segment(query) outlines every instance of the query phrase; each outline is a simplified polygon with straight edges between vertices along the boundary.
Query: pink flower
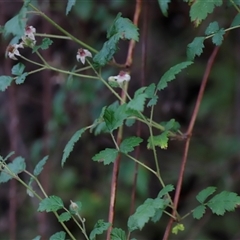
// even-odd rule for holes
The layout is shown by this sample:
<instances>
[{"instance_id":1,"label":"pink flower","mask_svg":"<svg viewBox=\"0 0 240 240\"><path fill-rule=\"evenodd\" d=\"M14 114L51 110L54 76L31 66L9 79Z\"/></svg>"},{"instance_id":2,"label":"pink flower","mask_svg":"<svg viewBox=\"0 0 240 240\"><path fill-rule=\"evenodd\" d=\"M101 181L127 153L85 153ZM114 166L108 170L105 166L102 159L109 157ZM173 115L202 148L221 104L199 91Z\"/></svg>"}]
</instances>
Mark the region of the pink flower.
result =
<instances>
[{"instance_id":1,"label":"pink flower","mask_svg":"<svg viewBox=\"0 0 240 240\"><path fill-rule=\"evenodd\" d=\"M80 48L80 50L79 48L76 56L77 61L81 61L84 65L85 63L85 58L88 57L92 57L92 56L91 52L86 49L84 49Z\"/></svg>"},{"instance_id":2,"label":"pink flower","mask_svg":"<svg viewBox=\"0 0 240 240\"><path fill-rule=\"evenodd\" d=\"M130 81L131 77L128 73L124 71L120 71L118 75L117 76L113 76L109 77L109 79L107 80L112 81L117 81L119 83L123 83L125 80L126 82Z\"/></svg>"},{"instance_id":3,"label":"pink flower","mask_svg":"<svg viewBox=\"0 0 240 240\"><path fill-rule=\"evenodd\" d=\"M19 60L14 56L21 56L21 54L19 52L18 48L24 48L23 45L22 41L20 44L16 44L10 45L8 46L6 52L9 58L13 59L14 60Z\"/></svg>"},{"instance_id":4,"label":"pink flower","mask_svg":"<svg viewBox=\"0 0 240 240\"><path fill-rule=\"evenodd\" d=\"M22 36L22 40L24 44L25 45L32 48L34 47L36 43L35 36L34 34L36 33L36 29L32 26L28 26L25 28L25 32L23 38Z\"/></svg>"}]
</instances>

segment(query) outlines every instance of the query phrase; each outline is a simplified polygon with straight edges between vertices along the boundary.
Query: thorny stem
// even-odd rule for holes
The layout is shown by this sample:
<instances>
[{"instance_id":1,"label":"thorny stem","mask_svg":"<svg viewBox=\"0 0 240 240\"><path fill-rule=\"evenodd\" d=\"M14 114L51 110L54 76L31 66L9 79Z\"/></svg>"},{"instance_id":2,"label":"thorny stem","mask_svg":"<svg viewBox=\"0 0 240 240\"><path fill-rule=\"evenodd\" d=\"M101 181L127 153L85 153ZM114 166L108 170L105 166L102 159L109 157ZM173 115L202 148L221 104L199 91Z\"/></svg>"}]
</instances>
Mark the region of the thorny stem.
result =
<instances>
[{"instance_id":1,"label":"thorny stem","mask_svg":"<svg viewBox=\"0 0 240 240\"><path fill-rule=\"evenodd\" d=\"M173 216L176 216L176 213L178 205L181 190L183 179L184 172L187 160L187 159L189 148L190 141L193 129L200 106L203 96L208 79L216 56L220 47L216 46L213 51L208 61L201 85L196 102L196 104L189 124L188 129L186 134L188 137L186 140L183 156L181 165L180 172L176 189L174 200ZM172 226L174 219L170 218L164 235L163 240L167 240L169 237Z\"/></svg>"}]
</instances>

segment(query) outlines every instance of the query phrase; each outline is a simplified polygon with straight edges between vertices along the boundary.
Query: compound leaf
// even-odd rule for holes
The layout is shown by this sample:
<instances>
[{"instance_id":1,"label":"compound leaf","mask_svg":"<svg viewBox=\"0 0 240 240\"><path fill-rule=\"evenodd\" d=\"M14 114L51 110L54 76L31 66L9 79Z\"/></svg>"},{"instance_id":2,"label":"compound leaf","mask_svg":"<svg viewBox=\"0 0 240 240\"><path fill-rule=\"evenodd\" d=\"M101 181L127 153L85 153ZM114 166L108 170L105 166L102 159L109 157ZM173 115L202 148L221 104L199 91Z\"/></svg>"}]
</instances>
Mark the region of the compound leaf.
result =
<instances>
[{"instance_id":1,"label":"compound leaf","mask_svg":"<svg viewBox=\"0 0 240 240\"><path fill-rule=\"evenodd\" d=\"M196 200L197 198L198 202L203 203L204 203L204 202L207 198L208 197L213 194L216 190L216 187L211 186L209 187L208 187L199 192L197 196L196 195Z\"/></svg>"},{"instance_id":2,"label":"compound leaf","mask_svg":"<svg viewBox=\"0 0 240 240\"><path fill-rule=\"evenodd\" d=\"M13 79L13 78L9 76L3 76L5 75L1 76L0 77L0 90L3 91L4 91L10 86Z\"/></svg>"},{"instance_id":3,"label":"compound leaf","mask_svg":"<svg viewBox=\"0 0 240 240\"><path fill-rule=\"evenodd\" d=\"M36 211L43 212L45 211L48 212L56 211L63 208L64 207L62 199L56 196L49 196L49 197L42 200L39 204L38 210Z\"/></svg>"},{"instance_id":4,"label":"compound leaf","mask_svg":"<svg viewBox=\"0 0 240 240\"><path fill-rule=\"evenodd\" d=\"M203 216L205 212L206 208L206 206L205 205L201 205L197 207L193 210L193 218L197 219L201 219Z\"/></svg>"},{"instance_id":5,"label":"compound leaf","mask_svg":"<svg viewBox=\"0 0 240 240\"><path fill-rule=\"evenodd\" d=\"M94 161L103 162L105 166L106 165L107 165L115 161L116 158L118 154L118 151L115 149L110 148L106 148L106 149L101 151L92 158Z\"/></svg>"},{"instance_id":6,"label":"compound leaf","mask_svg":"<svg viewBox=\"0 0 240 240\"><path fill-rule=\"evenodd\" d=\"M188 43L187 50L187 56L189 60L192 60L196 57L194 56L200 56L202 54L204 46L203 41L204 43L205 38L203 37L196 37L189 45Z\"/></svg>"},{"instance_id":7,"label":"compound leaf","mask_svg":"<svg viewBox=\"0 0 240 240\"><path fill-rule=\"evenodd\" d=\"M120 146L120 150L121 152L126 154L133 151L134 149L134 147L138 146L143 140L139 137L130 137L128 138L123 140Z\"/></svg>"},{"instance_id":8,"label":"compound leaf","mask_svg":"<svg viewBox=\"0 0 240 240\"><path fill-rule=\"evenodd\" d=\"M96 235L100 235L101 234L109 228L111 224L107 222L105 222L102 220L98 220L98 221L95 225L93 230L91 231L90 236L89 235L90 240L95 240L96 236Z\"/></svg>"}]
</instances>

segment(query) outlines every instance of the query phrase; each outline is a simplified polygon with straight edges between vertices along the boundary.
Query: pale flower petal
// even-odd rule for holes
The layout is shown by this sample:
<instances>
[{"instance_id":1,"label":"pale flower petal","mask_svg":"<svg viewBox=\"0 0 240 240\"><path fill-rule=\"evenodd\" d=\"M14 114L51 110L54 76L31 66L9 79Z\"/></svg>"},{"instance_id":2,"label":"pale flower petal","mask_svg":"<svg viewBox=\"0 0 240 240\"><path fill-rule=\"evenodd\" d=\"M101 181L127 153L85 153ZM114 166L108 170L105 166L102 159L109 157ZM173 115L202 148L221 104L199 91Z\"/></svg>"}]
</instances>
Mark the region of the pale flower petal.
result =
<instances>
[{"instance_id":1,"label":"pale flower petal","mask_svg":"<svg viewBox=\"0 0 240 240\"><path fill-rule=\"evenodd\" d=\"M9 45L6 51L9 58L14 59L12 60L16 60L18 59L14 56L21 56L21 54L19 52L18 48L24 48L23 45L22 41L20 44L17 44Z\"/></svg>"},{"instance_id":2,"label":"pale flower petal","mask_svg":"<svg viewBox=\"0 0 240 240\"><path fill-rule=\"evenodd\" d=\"M36 33L36 29L32 26L27 26L25 29L25 36L29 38L34 41L35 41L35 35L34 34Z\"/></svg>"},{"instance_id":3,"label":"pale flower petal","mask_svg":"<svg viewBox=\"0 0 240 240\"><path fill-rule=\"evenodd\" d=\"M111 76L107 79L110 81L116 80L118 83L123 83L125 80L126 82L130 81L131 77L128 73L124 71L120 71L119 75L115 76Z\"/></svg>"},{"instance_id":4,"label":"pale flower petal","mask_svg":"<svg viewBox=\"0 0 240 240\"><path fill-rule=\"evenodd\" d=\"M92 57L92 56L91 52L86 49L84 49L80 48L80 50L79 48L76 56L77 61L81 61L84 65L85 63L85 58L88 57Z\"/></svg>"}]
</instances>

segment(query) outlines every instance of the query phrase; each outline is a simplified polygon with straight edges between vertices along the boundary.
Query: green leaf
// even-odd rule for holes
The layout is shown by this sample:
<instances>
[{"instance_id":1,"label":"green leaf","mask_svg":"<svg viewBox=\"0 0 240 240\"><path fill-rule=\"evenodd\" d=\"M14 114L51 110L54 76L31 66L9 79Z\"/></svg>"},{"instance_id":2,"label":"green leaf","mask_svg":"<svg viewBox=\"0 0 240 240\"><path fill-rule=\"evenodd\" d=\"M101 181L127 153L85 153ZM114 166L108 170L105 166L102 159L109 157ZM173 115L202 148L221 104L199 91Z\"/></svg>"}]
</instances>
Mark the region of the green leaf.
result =
<instances>
[{"instance_id":1,"label":"green leaf","mask_svg":"<svg viewBox=\"0 0 240 240\"><path fill-rule=\"evenodd\" d=\"M172 228L172 233L177 235L178 233L178 231L184 231L185 229L184 225L183 224L177 223L177 225Z\"/></svg>"},{"instance_id":2,"label":"green leaf","mask_svg":"<svg viewBox=\"0 0 240 240\"><path fill-rule=\"evenodd\" d=\"M96 235L100 235L109 228L111 224L103 221L104 220L98 220L98 221L95 225L93 230L91 231L90 236L89 235L90 240L95 240L96 236Z\"/></svg>"},{"instance_id":3,"label":"green leaf","mask_svg":"<svg viewBox=\"0 0 240 240\"><path fill-rule=\"evenodd\" d=\"M137 208L135 213L131 216L129 217L128 222L128 227L130 232L134 231L136 229L140 229L140 231L149 220L151 218L154 216L155 216L156 211L160 209L165 209L166 205L166 201L164 199L160 199L158 198L154 199L148 198L144 203Z\"/></svg>"},{"instance_id":4,"label":"green leaf","mask_svg":"<svg viewBox=\"0 0 240 240\"><path fill-rule=\"evenodd\" d=\"M50 240L65 240L66 238L66 233L62 231L61 231L59 232L58 232L52 235L49 239Z\"/></svg>"},{"instance_id":5,"label":"green leaf","mask_svg":"<svg viewBox=\"0 0 240 240\"><path fill-rule=\"evenodd\" d=\"M111 232L111 240L127 240L126 234L122 229L118 228L113 228Z\"/></svg>"},{"instance_id":6,"label":"green leaf","mask_svg":"<svg viewBox=\"0 0 240 240\"><path fill-rule=\"evenodd\" d=\"M201 22L203 20L207 17L209 13L212 13L215 7L223 5L222 4L222 0L213 0L209 1L203 0L195 0L191 7L190 11L190 15L191 21L195 21L196 22L196 26L198 26Z\"/></svg>"},{"instance_id":7,"label":"green leaf","mask_svg":"<svg viewBox=\"0 0 240 240\"><path fill-rule=\"evenodd\" d=\"M200 56L202 54L204 46L203 41L204 43L205 38L203 37L196 37L189 45L188 43L187 50L187 56L189 60L194 60L195 56Z\"/></svg>"},{"instance_id":8,"label":"green leaf","mask_svg":"<svg viewBox=\"0 0 240 240\"><path fill-rule=\"evenodd\" d=\"M162 198L163 197L168 193L174 190L174 186L170 184L168 185L167 185L162 189L161 190L158 195L158 198Z\"/></svg>"},{"instance_id":9,"label":"green leaf","mask_svg":"<svg viewBox=\"0 0 240 240\"><path fill-rule=\"evenodd\" d=\"M121 144L120 145L120 150L121 152L126 154L133 151L134 149L134 147L138 146L143 140L141 138L137 137L130 137L128 138L123 140Z\"/></svg>"},{"instance_id":10,"label":"green leaf","mask_svg":"<svg viewBox=\"0 0 240 240\"><path fill-rule=\"evenodd\" d=\"M15 152L13 151L11 152L10 152L3 160L1 156L1 158L4 162L5 161L9 159Z\"/></svg>"},{"instance_id":11,"label":"green leaf","mask_svg":"<svg viewBox=\"0 0 240 240\"><path fill-rule=\"evenodd\" d=\"M103 118L106 124L107 129L111 132L119 127L123 125L123 121L130 115L127 112L127 105L125 104L119 106L119 103L117 102L113 104L106 108L105 109L103 116Z\"/></svg>"},{"instance_id":12,"label":"green leaf","mask_svg":"<svg viewBox=\"0 0 240 240\"><path fill-rule=\"evenodd\" d=\"M138 29L132 22L132 21L127 18L125 18L121 17L121 13L119 13L116 17L112 25L107 32L107 39L116 35L120 38L124 40L124 39L128 39L128 40L132 39L136 41L140 40L139 39L139 36Z\"/></svg>"},{"instance_id":13,"label":"green leaf","mask_svg":"<svg viewBox=\"0 0 240 240\"><path fill-rule=\"evenodd\" d=\"M14 75L18 75L16 76L21 75L22 75L23 71L24 73L25 65L23 63L19 63L15 65L14 65L11 70L11 73Z\"/></svg>"},{"instance_id":14,"label":"green leaf","mask_svg":"<svg viewBox=\"0 0 240 240\"><path fill-rule=\"evenodd\" d=\"M133 110L140 111L141 113L144 109L144 106L147 96L145 93L141 93L143 94L140 94L136 96L131 100L129 102L127 105L127 107Z\"/></svg>"},{"instance_id":15,"label":"green leaf","mask_svg":"<svg viewBox=\"0 0 240 240\"><path fill-rule=\"evenodd\" d=\"M201 205L197 207L193 210L193 218L197 219L201 219L202 218L204 214L206 209L205 205Z\"/></svg>"},{"instance_id":16,"label":"green leaf","mask_svg":"<svg viewBox=\"0 0 240 240\"><path fill-rule=\"evenodd\" d=\"M156 84L154 83L150 84L145 90L145 94L146 94L148 98L151 98L155 96L156 86Z\"/></svg>"},{"instance_id":17,"label":"green leaf","mask_svg":"<svg viewBox=\"0 0 240 240\"><path fill-rule=\"evenodd\" d=\"M168 4L172 1L170 0L158 0L159 5L162 12L165 17L169 16L168 15L168 11L167 13L168 9Z\"/></svg>"},{"instance_id":18,"label":"green leaf","mask_svg":"<svg viewBox=\"0 0 240 240\"><path fill-rule=\"evenodd\" d=\"M207 202L207 205L211 210L214 214L219 215L224 215L226 211L234 211L235 208L239 205L240 205L240 196L239 196L236 194L237 193L224 191L216 195Z\"/></svg>"},{"instance_id":19,"label":"green leaf","mask_svg":"<svg viewBox=\"0 0 240 240\"><path fill-rule=\"evenodd\" d=\"M23 74L18 76L15 81L17 83L15 84L20 84L24 83L25 80L28 75L28 73L26 72L24 73Z\"/></svg>"},{"instance_id":20,"label":"green leaf","mask_svg":"<svg viewBox=\"0 0 240 240\"><path fill-rule=\"evenodd\" d=\"M178 64L170 68L161 78L157 86L157 89L160 90L161 90L167 87L168 83L169 82L175 79L176 75L193 63L194 62L188 61L187 61Z\"/></svg>"},{"instance_id":21,"label":"green leaf","mask_svg":"<svg viewBox=\"0 0 240 240\"><path fill-rule=\"evenodd\" d=\"M106 165L107 165L114 162L115 161L118 154L118 151L115 149L110 148L106 148L106 149L101 151L92 158L92 160L100 162L103 162L105 166Z\"/></svg>"},{"instance_id":22,"label":"green leaf","mask_svg":"<svg viewBox=\"0 0 240 240\"><path fill-rule=\"evenodd\" d=\"M47 161L49 156L45 156L42 160L40 160L34 169L33 173L35 177L36 176L37 176L42 172L43 168Z\"/></svg>"},{"instance_id":23,"label":"green leaf","mask_svg":"<svg viewBox=\"0 0 240 240\"><path fill-rule=\"evenodd\" d=\"M0 76L0 90L3 91L4 91L10 86L13 79L12 77L8 76Z\"/></svg>"},{"instance_id":24,"label":"green leaf","mask_svg":"<svg viewBox=\"0 0 240 240\"><path fill-rule=\"evenodd\" d=\"M95 64L95 67L100 67L104 66L112 59L114 54L116 53L118 49L117 45L119 41L119 37L120 36L116 35L112 37L107 41L105 42L101 50L94 56L93 60Z\"/></svg>"},{"instance_id":25,"label":"green leaf","mask_svg":"<svg viewBox=\"0 0 240 240\"><path fill-rule=\"evenodd\" d=\"M41 238L41 236L37 235L39 236L37 236L31 240L40 240Z\"/></svg>"},{"instance_id":26,"label":"green leaf","mask_svg":"<svg viewBox=\"0 0 240 240\"><path fill-rule=\"evenodd\" d=\"M196 195L196 199L201 203L205 203L204 202L207 198L208 197L213 194L216 190L216 187L209 186L211 187L208 187L199 192L197 196Z\"/></svg>"},{"instance_id":27,"label":"green leaf","mask_svg":"<svg viewBox=\"0 0 240 240\"><path fill-rule=\"evenodd\" d=\"M42 200L39 204L38 210L36 211L41 212L45 212L43 211L49 212L56 211L63 208L64 207L62 199L56 196L49 196L49 197Z\"/></svg>"},{"instance_id":28,"label":"green leaf","mask_svg":"<svg viewBox=\"0 0 240 240\"><path fill-rule=\"evenodd\" d=\"M218 22L214 21L215 22L211 22L207 28L205 32L206 35L210 35L216 33L218 30L219 32L219 27Z\"/></svg>"},{"instance_id":29,"label":"green leaf","mask_svg":"<svg viewBox=\"0 0 240 240\"><path fill-rule=\"evenodd\" d=\"M73 150L73 148L76 142L80 139L81 135L85 132L86 128L83 128L81 129L76 132L75 133L66 145L64 149L64 153L61 161L61 165L63 166L70 154Z\"/></svg>"},{"instance_id":30,"label":"green leaf","mask_svg":"<svg viewBox=\"0 0 240 240\"><path fill-rule=\"evenodd\" d=\"M49 47L53 42L51 39L47 38L43 38L42 41L43 42L39 45L35 45L33 48L32 53L34 53L40 49L45 50L49 48Z\"/></svg>"},{"instance_id":31,"label":"green leaf","mask_svg":"<svg viewBox=\"0 0 240 240\"><path fill-rule=\"evenodd\" d=\"M60 221L58 222L65 222L70 220L72 216L69 212L65 212L61 214L60 215L58 220Z\"/></svg>"},{"instance_id":32,"label":"green leaf","mask_svg":"<svg viewBox=\"0 0 240 240\"><path fill-rule=\"evenodd\" d=\"M240 25L240 13L238 13L235 17L231 24L231 27L234 27Z\"/></svg>"},{"instance_id":33,"label":"green leaf","mask_svg":"<svg viewBox=\"0 0 240 240\"><path fill-rule=\"evenodd\" d=\"M66 9L66 15L68 15L68 14L71 10L74 5L75 5L76 1L77 0L68 0L67 6Z\"/></svg>"},{"instance_id":34,"label":"green leaf","mask_svg":"<svg viewBox=\"0 0 240 240\"><path fill-rule=\"evenodd\" d=\"M12 18L8 21L6 23L4 27L4 31L3 34L6 39L10 34L12 34L15 36L17 36L22 37L24 34L26 25L27 17L26 18L27 8L24 6L23 6L17 15Z\"/></svg>"},{"instance_id":35,"label":"green leaf","mask_svg":"<svg viewBox=\"0 0 240 240\"><path fill-rule=\"evenodd\" d=\"M11 163L7 164L7 166L2 167L2 171L0 173L0 183L4 183L8 181L13 178L10 174L18 175L19 173L23 172L26 168L26 166L25 159L21 157L16 157Z\"/></svg>"},{"instance_id":36,"label":"green leaf","mask_svg":"<svg viewBox=\"0 0 240 240\"><path fill-rule=\"evenodd\" d=\"M176 119L172 119L166 122L163 122L159 123L165 128L165 131L171 131L169 130L174 131L178 131L180 127L180 124L179 123L174 120Z\"/></svg>"},{"instance_id":37,"label":"green leaf","mask_svg":"<svg viewBox=\"0 0 240 240\"><path fill-rule=\"evenodd\" d=\"M168 136L168 132L166 131L164 132L159 135L151 137L151 135L148 139L148 143L147 148L152 150L153 146L157 146L161 148L162 149L167 149L168 145L168 140L169 140Z\"/></svg>"},{"instance_id":38,"label":"green leaf","mask_svg":"<svg viewBox=\"0 0 240 240\"><path fill-rule=\"evenodd\" d=\"M225 33L224 29L222 27L217 33L216 32L212 38L212 42L217 46L220 46L221 45L224 38L223 37Z\"/></svg>"}]
</instances>

